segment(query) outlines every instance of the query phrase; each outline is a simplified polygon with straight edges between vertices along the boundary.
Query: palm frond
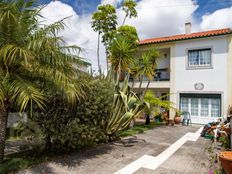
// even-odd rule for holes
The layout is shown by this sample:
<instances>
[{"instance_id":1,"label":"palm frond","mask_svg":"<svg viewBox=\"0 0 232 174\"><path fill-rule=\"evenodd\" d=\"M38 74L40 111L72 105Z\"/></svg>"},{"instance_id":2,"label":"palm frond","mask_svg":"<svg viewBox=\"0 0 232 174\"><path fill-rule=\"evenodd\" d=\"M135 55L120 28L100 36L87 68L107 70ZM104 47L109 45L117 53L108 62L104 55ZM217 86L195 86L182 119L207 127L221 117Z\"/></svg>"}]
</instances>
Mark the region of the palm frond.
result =
<instances>
[{"instance_id":1,"label":"palm frond","mask_svg":"<svg viewBox=\"0 0 232 174\"><path fill-rule=\"evenodd\" d=\"M12 63L24 61L27 64L30 58L31 59L33 57L30 51L27 50L23 48L17 46L15 45L9 44L7 45L6 45L1 48L0 49L0 60L2 57L2 63L3 63L8 66L10 66Z\"/></svg>"},{"instance_id":2,"label":"palm frond","mask_svg":"<svg viewBox=\"0 0 232 174\"><path fill-rule=\"evenodd\" d=\"M11 102L15 103L20 109L20 111L24 111L27 106L27 104L31 101L35 102L41 109L44 109L45 107L45 103L44 103L46 99L44 95L41 90L35 87L31 82L21 78L17 75L14 75L10 81L11 82L9 82L11 86L10 87L9 92L11 95L11 99L10 97Z\"/></svg>"}]
</instances>

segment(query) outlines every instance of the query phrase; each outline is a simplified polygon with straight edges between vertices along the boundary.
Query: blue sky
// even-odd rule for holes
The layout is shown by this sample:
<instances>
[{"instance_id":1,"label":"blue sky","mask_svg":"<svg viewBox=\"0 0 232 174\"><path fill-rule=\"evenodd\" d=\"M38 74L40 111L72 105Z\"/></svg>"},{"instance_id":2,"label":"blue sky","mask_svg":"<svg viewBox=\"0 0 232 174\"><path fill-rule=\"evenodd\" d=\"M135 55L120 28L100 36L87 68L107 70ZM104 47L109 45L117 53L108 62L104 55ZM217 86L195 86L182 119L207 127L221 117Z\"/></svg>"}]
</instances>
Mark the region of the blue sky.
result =
<instances>
[{"instance_id":1,"label":"blue sky","mask_svg":"<svg viewBox=\"0 0 232 174\"><path fill-rule=\"evenodd\" d=\"M208 13L212 13L217 10L219 9L228 8L226 7L231 7L232 5L232 0L197 0L196 2L199 6L199 7L194 13L194 14L196 17L200 17L205 14Z\"/></svg>"},{"instance_id":2,"label":"blue sky","mask_svg":"<svg viewBox=\"0 0 232 174\"><path fill-rule=\"evenodd\" d=\"M173 35L176 34L184 33L184 25L187 21L192 23L192 32L203 31L215 29L232 27L232 0L137 0L138 4L136 8L138 13L138 17L134 19L128 19L126 22L127 25L131 25L136 27L140 39ZM97 33L92 30L91 25L91 15L96 9L99 4L103 4L110 3L116 5L118 18L118 22L120 25L125 14L119 6L119 4L124 0L63 0L59 1L43 0L39 0L39 4L48 4L42 11L42 15L47 19L47 23L52 23L65 17L72 16L67 21L68 27L61 34L68 44L74 44L82 47L83 49L82 56L91 59L93 65L96 65L96 57ZM102 67L105 67L105 50L102 45L100 50Z\"/></svg>"},{"instance_id":3,"label":"blue sky","mask_svg":"<svg viewBox=\"0 0 232 174\"><path fill-rule=\"evenodd\" d=\"M198 18L205 14L214 12L216 10L232 6L232 0L195 0L195 3L199 5L198 9L194 12L194 16ZM101 0L61 0L61 2L65 3L73 7L77 14L83 15L81 14L91 13L96 10L96 8L101 2ZM52 1L50 0L40 0L40 3L45 4L47 4ZM179 3L175 5L185 6L186 4L184 0L182 1L184 2L180 3ZM139 1L141 0L136 0Z\"/></svg>"}]
</instances>

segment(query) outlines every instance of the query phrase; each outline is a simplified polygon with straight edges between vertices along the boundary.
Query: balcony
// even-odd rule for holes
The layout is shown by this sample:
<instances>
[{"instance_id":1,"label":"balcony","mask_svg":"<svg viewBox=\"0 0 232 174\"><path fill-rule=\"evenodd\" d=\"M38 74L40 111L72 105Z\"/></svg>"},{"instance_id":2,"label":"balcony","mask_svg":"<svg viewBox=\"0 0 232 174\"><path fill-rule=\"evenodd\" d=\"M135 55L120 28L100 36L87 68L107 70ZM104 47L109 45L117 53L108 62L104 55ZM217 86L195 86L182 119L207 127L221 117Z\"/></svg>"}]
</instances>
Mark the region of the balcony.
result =
<instances>
[{"instance_id":1,"label":"balcony","mask_svg":"<svg viewBox=\"0 0 232 174\"><path fill-rule=\"evenodd\" d=\"M169 68L159 68L161 69L156 69L156 73L154 77L150 82L149 88L170 88L170 72ZM148 78L144 76L142 78L143 82L141 87L144 88L146 88L148 82ZM139 88L140 80L141 79L135 79L134 86L134 88ZM130 82L134 81L133 80L133 78L130 78Z\"/></svg>"},{"instance_id":2,"label":"balcony","mask_svg":"<svg viewBox=\"0 0 232 174\"><path fill-rule=\"evenodd\" d=\"M161 69L156 69L155 71L155 75L153 79L150 81L170 81L170 73L169 68L163 68ZM144 81L148 81L148 78L146 76L142 76L142 80ZM133 77L132 78L131 76L130 81L133 81ZM140 81L140 79L135 79L135 81Z\"/></svg>"},{"instance_id":3,"label":"balcony","mask_svg":"<svg viewBox=\"0 0 232 174\"><path fill-rule=\"evenodd\" d=\"M155 73L156 72L155 78L154 76L154 81L170 81L170 73L169 68L163 68L161 69L156 69Z\"/></svg>"}]
</instances>

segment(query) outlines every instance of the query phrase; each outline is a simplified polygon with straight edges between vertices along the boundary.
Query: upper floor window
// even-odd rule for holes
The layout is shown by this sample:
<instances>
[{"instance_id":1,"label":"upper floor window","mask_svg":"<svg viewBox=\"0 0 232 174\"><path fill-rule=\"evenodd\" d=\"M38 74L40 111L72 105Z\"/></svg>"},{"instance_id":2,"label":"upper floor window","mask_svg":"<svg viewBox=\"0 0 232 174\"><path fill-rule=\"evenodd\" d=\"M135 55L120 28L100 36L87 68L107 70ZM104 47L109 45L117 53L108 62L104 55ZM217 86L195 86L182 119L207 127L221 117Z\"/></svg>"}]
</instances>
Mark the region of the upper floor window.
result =
<instances>
[{"instance_id":1,"label":"upper floor window","mask_svg":"<svg viewBox=\"0 0 232 174\"><path fill-rule=\"evenodd\" d=\"M203 49L193 50L189 50L188 53L188 66L191 67L204 67L208 66L207 67L211 66L211 49L209 48L207 49Z\"/></svg>"}]
</instances>

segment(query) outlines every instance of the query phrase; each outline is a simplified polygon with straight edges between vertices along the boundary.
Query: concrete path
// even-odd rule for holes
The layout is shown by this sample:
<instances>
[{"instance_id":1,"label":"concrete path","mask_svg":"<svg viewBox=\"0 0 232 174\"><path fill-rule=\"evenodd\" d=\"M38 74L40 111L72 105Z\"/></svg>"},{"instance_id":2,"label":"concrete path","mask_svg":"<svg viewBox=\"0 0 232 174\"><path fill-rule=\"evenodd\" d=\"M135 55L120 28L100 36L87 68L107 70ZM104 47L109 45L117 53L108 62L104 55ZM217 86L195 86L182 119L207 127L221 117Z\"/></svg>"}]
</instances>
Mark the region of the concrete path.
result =
<instances>
[{"instance_id":1,"label":"concrete path","mask_svg":"<svg viewBox=\"0 0 232 174\"><path fill-rule=\"evenodd\" d=\"M130 174L119 172L135 161L145 156L148 160L151 159L144 168L142 165L132 172L135 174L199 174L199 173L203 174L208 172L208 161L205 149L211 142L202 138L201 137L195 141L187 141L200 128L199 126L194 126L184 127L180 126L170 127L162 126L164 127L158 127L145 133L133 137L129 137L120 142L116 142L108 145L101 145L91 149L78 153L61 157L50 162L39 165L19 173L22 174L50 174L48 173L57 174L112 174L117 172L121 174ZM159 160L152 164L152 159L161 154L163 162ZM177 144L182 145L170 153L170 149ZM193 134L189 134L191 131Z\"/></svg>"}]
</instances>

